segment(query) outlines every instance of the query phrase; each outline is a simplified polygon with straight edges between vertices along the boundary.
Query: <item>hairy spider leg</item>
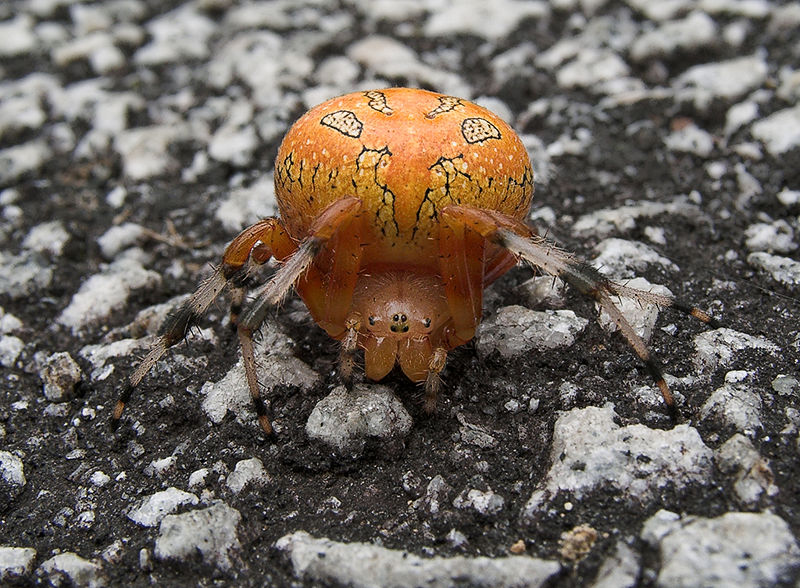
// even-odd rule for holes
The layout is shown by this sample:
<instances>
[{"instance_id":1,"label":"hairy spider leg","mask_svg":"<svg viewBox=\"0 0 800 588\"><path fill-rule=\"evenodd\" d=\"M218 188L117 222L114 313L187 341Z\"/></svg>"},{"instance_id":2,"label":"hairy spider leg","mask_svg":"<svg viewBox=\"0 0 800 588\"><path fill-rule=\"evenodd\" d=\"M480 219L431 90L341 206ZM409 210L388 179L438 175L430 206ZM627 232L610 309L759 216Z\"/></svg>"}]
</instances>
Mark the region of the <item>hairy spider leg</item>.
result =
<instances>
[{"instance_id":1,"label":"hairy spider leg","mask_svg":"<svg viewBox=\"0 0 800 588\"><path fill-rule=\"evenodd\" d=\"M676 410L673 397L657 362L648 349L646 343L636 332L614 303L612 297L630 298L645 304L653 304L664 308L671 307L696 318L715 328L720 325L711 316L699 309L670 297L624 286L611 281L594 268L571 254L560 249L535 233L522 221L499 212L456 205L448 205L442 209L442 217L448 226L462 226L470 229L491 242L500 245L535 268L561 278L583 294L592 298L609 314L630 346L644 363L660 390L668 409L674 414Z\"/></svg>"},{"instance_id":2,"label":"hairy spider leg","mask_svg":"<svg viewBox=\"0 0 800 588\"><path fill-rule=\"evenodd\" d=\"M355 289L363 256L363 217L348 212L335 221L340 224L322 246L313 263L296 284L296 289L304 301L314 321L334 339L341 339L339 364L340 376L345 383L350 382L355 363L354 358L357 347L360 323L349 316Z\"/></svg>"},{"instance_id":3,"label":"hairy spider leg","mask_svg":"<svg viewBox=\"0 0 800 588\"><path fill-rule=\"evenodd\" d=\"M253 400L259 422L266 434L271 434L273 429L260 393L253 344L253 334L262 324L271 308L279 304L293 285L297 285L307 305L318 310L320 304L324 310L330 292L324 291L321 279L317 281L320 269L315 267L315 262L328 245L335 245L340 242L339 237L361 210L361 200L355 197L348 197L334 202L325 209L312 224L307 235L300 243L295 252L288 257L285 262L259 291L255 303L242 314L237 329L249 391ZM346 289L351 280L346 276L340 284L331 287ZM331 257L338 260L341 251ZM334 254L331 247L326 250ZM309 278L313 282L303 282ZM353 292L350 287L350 299ZM341 326L340 333L345 331ZM335 315L336 309L331 311Z\"/></svg>"},{"instance_id":4,"label":"hairy spider leg","mask_svg":"<svg viewBox=\"0 0 800 588\"><path fill-rule=\"evenodd\" d=\"M482 301L484 289L516 264L516 258L513 254L457 221L451 222L444 216L439 235L439 271L444 285L446 301L452 320L438 339L441 343L429 351L425 389L425 410L430 413L435 409L440 383L440 374L444 368L448 350L464 344L474 337L482 315Z\"/></svg>"},{"instance_id":5,"label":"hairy spider leg","mask_svg":"<svg viewBox=\"0 0 800 588\"><path fill-rule=\"evenodd\" d=\"M166 319L161 329L161 333L146 356L131 375L116 404L112 417L112 425L116 426L134 390L144 377L166 352L168 348L183 340L188 331L227 287L232 287L235 293L230 313L233 319L237 318L243 298L244 286L253 269L274 257L279 260L285 259L296 250L297 246L277 218L266 218L243 230L227 247L221 264L210 277L203 281L189 299Z\"/></svg>"}]
</instances>

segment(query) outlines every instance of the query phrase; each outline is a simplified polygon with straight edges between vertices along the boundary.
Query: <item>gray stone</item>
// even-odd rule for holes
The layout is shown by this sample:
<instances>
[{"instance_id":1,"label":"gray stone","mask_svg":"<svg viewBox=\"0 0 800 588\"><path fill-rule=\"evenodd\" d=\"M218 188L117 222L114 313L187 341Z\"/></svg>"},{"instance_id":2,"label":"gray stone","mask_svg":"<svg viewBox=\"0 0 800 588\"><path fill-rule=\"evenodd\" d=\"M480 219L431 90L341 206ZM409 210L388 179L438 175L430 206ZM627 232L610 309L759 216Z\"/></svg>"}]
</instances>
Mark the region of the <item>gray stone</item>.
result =
<instances>
[{"instance_id":1,"label":"gray stone","mask_svg":"<svg viewBox=\"0 0 800 588\"><path fill-rule=\"evenodd\" d=\"M36 550L32 548L28 548L8 546L0 546L0 580L12 579L29 574L32 570L34 560L36 556Z\"/></svg>"},{"instance_id":2,"label":"gray stone","mask_svg":"<svg viewBox=\"0 0 800 588\"><path fill-rule=\"evenodd\" d=\"M46 577L50 584L57 586L68 584L83 588L99 588L107 585L107 580L100 565L89 560L83 558L72 552L65 552L57 555L43 562L38 569L38 574Z\"/></svg>"},{"instance_id":3,"label":"gray stone","mask_svg":"<svg viewBox=\"0 0 800 588\"><path fill-rule=\"evenodd\" d=\"M642 34L632 45L630 50L631 56L635 61L646 61L655 57L669 56L678 51L687 52L714 45L718 39L718 31L716 23L706 13L695 11L682 19L667 22L655 29Z\"/></svg>"},{"instance_id":4,"label":"gray stone","mask_svg":"<svg viewBox=\"0 0 800 588\"><path fill-rule=\"evenodd\" d=\"M700 419L705 420L717 421L720 425L732 427L752 438L762 427L761 421L762 401L760 392L752 383L752 373L745 371L731 371L726 373L724 385L714 391L700 409Z\"/></svg>"},{"instance_id":5,"label":"gray stone","mask_svg":"<svg viewBox=\"0 0 800 588\"><path fill-rule=\"evenodd\" d=\"M70 238L69 234L61 221L51 221L38 224L29 231L22 243L23 248L34 251L38 253L46 253L55 256L60 256L64 246Z\"/></svg>"},{"instance_id":6,"label":"gray stone","mask_svg":"<svg viewBox=\"0 0 800 588\"><path fill-rule=\"evenodd\" d=\"M779 353L779 348L769 340L763 337L756 337L727 328L721 328L710 331L705 331L695 336L694 343L696 351L693 360L695 371L703 373L713 373L716 369L729 367L736 358L739 353L745 350L761 350L767 353Z\"/></svg>"},{"instance_id":7,"label":"gray stone","mask_svg":"<svg viewBox=\"0 0 800 588\"><path fill-rule=\"evenodd\" d=\"M631 278L635 276L636 272L641 272L653 266L659 266L670 271L676 272L680 269L674 262L656 252L653 248L641 242L615 238L607 238L598 243L593 249L598 255L591 261L594 266L613 279Z\"/></svg>"},{"instance_id":8,"label":"gray stone","mask_svg":"<svg viewBox=\"0 0 800 588\"><path fill-rule=\"evenodd\" d=\"M208 39L216 29L215 23L211 20L198 12L194 5L185 5L181 7L149 21L146 27L151 37L151 41L146 45L137 51L133 58L135 62L142 65L157 65L185 59L205 58L209 55L211 44Z\"/></svg>"},{"instance_id":9,"label":"gray stone","mask_svg":"<svg viewBox=\"0 0 800 588\"><path fill-rule=\"evenodd\" d=\"M559 69L556 74L556 79L559 86L566 89L585 88L591 91L597 88L603 82L626 77L630 71L629 67L614 51L592 48L584 48L579 51L576 58Z\"/></svg>"},{"instance_id":10,"label":"gray stone","mask_svg":"<svg viewBox=\"0 0 800 588\"><path fill-rule=\"evenodd\" d=\"M237 534L237 527L241 519L240 512L219 501L206 509L195 510L178 515L167 515L161 522L154 552L156 558L162 560L191 560L198 552L205 563L212 565L224 571L231 570L238 561L241 547Z\"/></svg>"},{"instance_id":11,"label":"gray stone","mask_svg":"<svg viewBox=\"0 0 800 588\"><path fill-rule=\"evenodd\" d=\"M615 553L605 559L598 572L591 588L633 588L638 585L638 579L640 575L640 566L639 555L623 541L617 541Z\"/></svg>"},{"instance_id":12,"label":"gray stone","mask_svg":"<svg viewBox=\"0 0 800 588\"><path fill-rule=\"evenodd\" d=\"M388 387L377 385L356 385L350 392L343 386L339 386L317 404L309 417L306 427L306 431L309 437L326 443L340 453L355 456L360 455L369 439L375 439L387 444L401 444L413 425L411 417L401 402Z\"/></svg>"},{"instance_id":13,"label":"gray stone","mask_svg":"<svg viewBox=\"0 0 800 588\"><path fill-rule=\"evenodd\" d=\"M491 40L503 39L512 32L524 18L545 18L550 12L547 3L537 0L496 0L490 4L477 0L467 0L463 2L443 5L440 9L432 11L424 27L425 34L431 36L450 36L460 34L470 34Z\"/></svg>"},{"instance_id":14,"label":"gray stone","mask_svg":"<svg viewBox=\"0 0 800 588\"><path fill-rule=\"evenodd\" d=\"M457 496L453 502L453 506L459 509L472 509L483 515L487 516L494 515L502 511L505 505L505 499L500 495L491 490L483 491L474 489L466 489Z\"/></svg>"},{"instance_id":15,"label":"gray stone","mask_svg":"<svg viewBox=\"0 0 800 588\"><path fill-rule=\"evenodd\" d=\"M694 102L695 107L702 111L706 111L716 99L732 101L761 86L766 79L768 72L768 66L764 55L757 54L750 56L739 57L727 61L697 65L690 68L679 76L674 83L679 98L684 97Z\"/></svg>"},{"instance_id":16,"label":"gray stone","mask_svg":"<svg viewBox=\"0 0 800 588\"><path fill-rule=\"evenodd\" d=\"M732 586L743 588L770 586L789 579L790 572L800 564L800 550L788 524L776 515L769 513L730 512L716 518L682 517L664 510L658 512L645 523L641 536L643 540L659 550L661 563L656 584L663 587Z\"/></svg>"},{"instance_id":17,"label":"gray stone","mask_svg":"<svg viewBox=\"0 0 800 588\"><path fill-rule=\"evenodd\" d=\"M772 389L780 395L788 397L797 397L800 392L800 381L796 377L784 374L780 374L772 381L771 385Z\"/></svg>"},{"instance_id":18,"label":"gray stone","mask_svg":"<svg viewBox=\"0 0 800 588\"><path fill-rule=\"evenodd\" d=\"M490 558L486 557L443 557L423 558L406 552L363 543L340 543L324 538L315 538L302 530L278 539L276 546L279 550L287 552L297 577L310 583L344 585L360 588L387 586L398 588L424 586L431 588L448 588L455 585L466 585L478 587L513 587L517 588L542 586L559 572L561 567L557 562L523 556Z\"/></svg>"},{"instance_id":19,"label":"gray stone","mask_svg":"<svg viewBox=\"0 0 800 588\"><path fill-rule=\"evenodd\" d=\"M133 290L148 287L152 288L160 282L161 278L157 273L145 269L139 261L132 257L120 257L99 273L92 276L83 283L68 305L57 318L57 322L69 328L76 334L88 325L107 318L112 312L124 306Z\"/></svg>"},{"instance_id":20,"label":"gray stone","mask_svg":"<svg viewBox=\"0 0 800 588\"><path fill-rule=\"evenodd\" d=\"M785 109L774 113L753 124L752 133L755 138L763 142L769 152L774 156L778 156L792 149L800 147L800 105Z\"/></svg>"},{"instance_id":21,"label":"gray stone","mask_svg":"<svg viewBox=\"0 0 800 588\"><path fill-rule=\"evenodd\" d=\"M0 451L0 478L7 484L21 489L26 483L26 479L24 473L24 469L22 460L14 454L7 451Z\"/></svg>"},{"instance_id":22,"label":"gray stone","mask_svg":"<svg viewBox=\"0 0 800 588\"><path fill-rule=\"evenodd\" d=\"M639 201L635 204L627 205L612 209L602 209L582 215L577 219L572 228L575 235L605 237L614 232L623 233L637 227L637 220L654 217L661 214L667 214L692 218L702 218L702 213L698 207L690 202L686 196L678 196L670 202Z\"/></svg>"},{"instance_id":23,"label":"gray stone","mask_svg":"<svg viewBox=\"0 0 800 588\"><path fill-rule=\"evenodd\" d=\"M683 153L691 153L703 158L708 158L714 150L714 140L711 134L694 124L688 124L672 132L665 139L665 145L672 151Z\"/></svg>"},{"instance_id":24,"label":"gray stone","mask_svg":"<svg viewBox=\"0 0 800 588\"><path fill-rule=\"evenodd\" d=\"M762 457L747 437L737 433L715 451L715 460L720 471L726 474L734 476L735 480L733 488L742 504L748 507L756 507L762 496L771 497L777 496L779 489L774 483L774 475L767 460Z\"/></svg>"},{"instance_id":25,"label":"gray stone","mask_svg":"<svg viewBox=\"0 0 800 588\"><path fill-rule=\"evenodd\" d=\"M127 222L122 224L113 226L96 240L104 257L110 260L123 250L134 245L144 236L145 232L144 227L135 223Z\"/></svg>"},{"instance_id":26,"label":"gray stone","mask_svg":"<svg viewBox=\"0 0 800 588\"><path fill-rule=\"evenodd\" d=\"M533 350L544 350L567 347L573 344L577 335L588 325L588 320L577 316L570 310L555 310L535 311L521 306L514 305L498 309L495 315L488 318L481 324L475 348L481 356L486 356L497 350L502 356L508 358L520 356Z\"/></svg>"},{"instance_id":27,"label":"gray stone","mask_svg":"<svg viewBox=\"0 0 800 588\"><path fill-rule=\"evenodd\" d=\"M0 336L0 366L7 368L13 368L16 364L17 360L25 347L25 343L18 337L11 335Z\"/></svg>"},{"instance_id":28,"label":"gray stone","mask_svg":"<svg viewBox=\"0 0 800 588\"><path fill-rule=\"evenodd\" d=\"M259 381L266 383L260 393L268 401L271 386L289 385L296 386L304 390L310 389L319 379L319 375L303 362L292 355L293 341L284 334L273 321L268 320L261 326L260 336L256 342L255 351ZM204 383L200 391L205 397L201 406L213 423L220 423L229 411L235 414L238 422L247 423L254 427L259 427L253 409L253 405L246 381L243 362L241 358L220 381ZM272 422L277 431L281 426L280 422Z\"/></svg>"},{"instance_id":29,"label":"gray stone","mask_svg":"<svg viewBox=\"0 0 800 588\"><path fill-rule=\"evenodd\" d=\"M134 181L147 179L173 171L178 167L177 162L170 153L170 149L174 144L190 139L189 129L186 125L178 124L170 125L153 125L146 127L139 127L122 131L115 136L113 146L122 159L123 170L126 177Z\"/></svg>"},{"instance_id":30,"label":"gray stone","mask_svg":"<svg viewBox=\"0 0 800 588\"><path fill-rule=\"evenodd\" d=\"M48 357L39 372L39 376L43 383L43 393L50 402L62 402L70 400L73 396L75 387L83 378L82 370L68 352L57 352Z\"/></svg>"},{"instance_id":31,"label":"gray stone","mask_svg":"<svg viewBox=\"0 0 800 588\"><path fill-rule=\"evenodd\" d=\"M551 468L524 508L524 517L532 518L559 494L567 493L578 500L590 492L601 487L618 491L624 499L645 505L658 497L661 490L668 487L677 490L689 484L701 484L709 482L713 471L712 452L703 442L695 428L682 424L670 430L651 429L639 424L621 427L614 422L615 414L611 404L602 408L594 407L572 410L561 415L555 423L551 453Z\"/></svg>"},{"instance_id":32,"label":"gray stone","mask_svg":"<svg viewBox=\"0 0 800 588\"><path fill-rule=\"evenodd\" d=\"M749 250L754 251L765 251L769 253L787 253L796 250L798 246L794 239L794 232L790 224L783 220L779 220L771 223L756 223L749 226L745 231L746 245Z\"/></svg>"},{"instance_id":33,"label":"gray stone","mask_svg":"<svg viewBox=\"0 0 800 588\"><path fill-rule=\"evenodd\" d=\"M649 304L634 298L613 298L614 304L635 331L645 342L649 342L655 329L660 309L656 304ZM634 288L646 292L672 297L672 292L664 286L651 283L644 278L638 277L622 281L626 287ZM618 328L617 324L601 306L598 321L608 332L616 332Z\"/></svg>"},{"instance_id":34,"label":"gray stone","mask_svg":"<svg viewBox=\"0 0 800 588\"><path fill-rule=\"evenodd\" d=\"M190 505L197 505L200 499L195 495L173 487L158 492L145 498L139 506L128 512L127 517L132 521L144 527L153 527L157 525L168 515L174 512L183 506Z\"/></svg>"},{"instance_id":35,"label":"gray stone","mask_svg":"<svg viewBox=\"0 0 800 588\"><path fill-rule=\"evenodd\" d=\"M436 475L430 481L426 487L425 494L414 502L412 506L416 509L425 508L432 514L437 514L440 510L442 506L447 500L453 489L444 479L441 475Z\"/></svg>"},{"instance_id":36,"label":"gray stone","mask_svg":"<svg viewBox=\"0 0 800 588\"><path fill-rule=\"evenodd\" d=\"M269 482L270 478L264 468L263 463L259 459L254 457L246 460L242 460L237 463L232 473L227 476L226 483L227 487L235 494L239 494L246 486L255 489Z\"/></svg>"},{"instance_id":37,"label":"gray stone","mask_svg":"<svg viewBox=\"0 0 800 588\"><path fill-rule=\"evenodd\" d=\"M0 23L0 38L4 39L0 47L0 56L9 57L27 53L35 49L38 41L33 29L35 22L30 14L20 14L14 18Z\"/></svg>"},{"instance_id":38,"label":"gray stone","mask_svg":"<svg viewBox=\"0 0 800 588\"><path fill-rule=\"evenodd\" d=\"M800 262L790 258L781 256L774 255L764 252L754 252L747 256L747 261L750 265L769 273L775 281L791 286L800 285Z\"/></svg>"}]
</instances>

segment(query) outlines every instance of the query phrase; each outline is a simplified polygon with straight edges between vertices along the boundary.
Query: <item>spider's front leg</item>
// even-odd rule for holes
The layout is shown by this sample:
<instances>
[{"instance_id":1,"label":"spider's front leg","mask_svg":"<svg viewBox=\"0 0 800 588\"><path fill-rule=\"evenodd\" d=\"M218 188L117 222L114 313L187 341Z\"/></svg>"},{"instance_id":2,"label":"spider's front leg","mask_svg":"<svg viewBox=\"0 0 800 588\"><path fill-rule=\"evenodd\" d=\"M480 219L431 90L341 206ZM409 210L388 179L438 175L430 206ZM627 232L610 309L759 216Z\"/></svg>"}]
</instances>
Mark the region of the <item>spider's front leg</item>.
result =
<instances>
[{"instance_id":1,"label":"spider's front leg","mask_svg":"<svg viewBox=\"0 0 800 588\"><path fill-rule=\"evenodd\" d=\"M277 218L269 218L260 221L242 231L227 247L220 265L209 278L203 281L189 299L168 317L161 329L161 333L146 356L131 375L116 404L112 417L112 425L116 426L135 388L169 348L184 339L188 331L226 288L231 287L238 293L242 293L247 279L254 268L265 263L272 257L281 260L291 255L298 248ZM231 311L234 321L238 314L237 301L241 301L243 295L239 294L234 297Z\"/></svg>"},{"instance_id":2,"label":"spider's front leg","mask_svg":"<svg viewBox=\"0 0 800 588\"><path fill-rule=\"evenodd\" d=\"M253 334L262 324L270 308L280 303L289 290L311 269L313 263L327 242L335 241L342 229L346 228L361 210L361 200L355 197L349 197L333 202L315 220L309 228L307 236L302 240L294 253L290 255L272 277L258 292L254 304L243 313L239 321L237 329L248 386L261 427L267 434L271 434L273 429L260 393L253 344Z\"/></svg>"},{"instance_id":3,"label":"spider's front leg","mask_svg":"<svg viewBox=\"0 0 800 588\"><path fill-rule=\"evenodd\" d=\"M692 316L713 327L720 326L711 316L699 309L670 297L628 287L611 281L594 268L573 255L558 248L533 232L525 223L520 220L495 211L459 206L447 206L441 211L447 225L468 228L484 237L488 241L500 245L535 268L561 278L587 296L593 298L615 323L626 340L646 366L656 382L669 409L675 415L674 400L657 361L652 356L645 342L637 333L613 301L613 297L629 298L644 304L654 304L660 307L671 307Z\"/></svg>"}]
</instances>

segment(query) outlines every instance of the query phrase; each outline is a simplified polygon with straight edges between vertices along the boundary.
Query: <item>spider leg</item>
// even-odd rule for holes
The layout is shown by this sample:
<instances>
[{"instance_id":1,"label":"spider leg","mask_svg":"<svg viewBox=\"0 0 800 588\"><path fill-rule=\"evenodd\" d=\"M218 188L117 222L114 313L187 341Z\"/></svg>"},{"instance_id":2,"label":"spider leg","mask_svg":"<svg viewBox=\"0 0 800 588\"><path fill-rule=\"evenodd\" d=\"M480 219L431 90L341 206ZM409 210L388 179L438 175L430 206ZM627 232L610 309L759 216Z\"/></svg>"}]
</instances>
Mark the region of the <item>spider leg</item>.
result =
<instances>
[{"instance_id":1,"label":"spider leg","mask_svg":"<svg viewBox=\"0 0 800 588\"><path fill-rule=\"evenodd\" d=\"M346 333L341 343L339 360L340 374L342 381L348 386L352 383L353 371L355 364L355 354L358 348L358 335L360 328L360 321L354 317L347 321L346 326Z\"/></svg>"},{"instance_id":2,"label":"spider leg","mask_svg":"<svg viewBox=\"0 0 800 588\"><path fill-rule=\"evenodd\" d=\"M615 296L634 299L642 303L674 308L714 327L719 325L711 316L699 309L670 297L625 286L611 281L594 268L571 254L558 248L533 232L524 222L495 211L482 210L459 206L447 206L441 212L452 222L461 222L494 243L499 244L534 267L551 275L559 277L585 295L594 299L611 317L628 343L643 362L660 389L666 405L674 413L675 409L674 400L657 361L653 358L644 341L636 332L611 299Z\"/></svg>"},{"instance_id":3,"label":"spider leg","mask_svg":"<svg viewBox=\"0 0 800 588\"><path fill-rule=\"evenodd\" d=\"M361 202L359 198L351 197L336 201L325 209L310 227L308 236L301 242L296 251L287 258L284 263L261 289L254 304L243 313L238 324L237 332L242 352L246 378L259 422L265 433L271 434L273 430L260 392L253 343L253 334L262 324L271 308L279 304L288 292L309 270L325 243L337 234L337 230L348 225L361 209Z\"/></svg>"},{"instance_id":4,"label":"spider leg","mask_svg":"<svg viewBox=\"0 0 800 588\"><path fill-rule=\"evenodd\" d=\"M447 350L442 347L438 347L433 350L425 383L425 390L424 409L426 413L433 413L436 407L438 394L441 384L441 379L440 374L443 370L445 366L447 354Z\"/></svg>"},{"instance_id":5,"label":"spider leg","mask_svg":"<svg viewBox=\"0 0 800 588\"><path fill-rule=\"evenodd\" d=\"M167 318L161 329L160 335L147 354L131 375L115 406L112 417L112 426L116 426L136 387L150 370L164 355L168 349L185 338L188 331L227 287L232 287L237 291L241 291L249 274L255 266L264 264L272 255L281 260L292 253L297 247L283 227L279 219L269 218L258 222L242 231L227 248L223 256L222 264L216 268L211 276L204 280L190 298Z\"/></svg>"}]
</instances>

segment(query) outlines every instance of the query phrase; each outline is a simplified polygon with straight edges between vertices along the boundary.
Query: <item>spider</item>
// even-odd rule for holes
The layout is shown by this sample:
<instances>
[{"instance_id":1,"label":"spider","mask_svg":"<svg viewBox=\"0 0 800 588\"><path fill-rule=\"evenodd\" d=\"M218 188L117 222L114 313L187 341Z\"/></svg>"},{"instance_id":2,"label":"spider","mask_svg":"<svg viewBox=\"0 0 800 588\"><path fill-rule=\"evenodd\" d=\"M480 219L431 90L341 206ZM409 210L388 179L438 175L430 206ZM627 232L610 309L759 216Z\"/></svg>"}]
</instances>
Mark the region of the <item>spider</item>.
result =
<instances>
[{"instance_id":1,"label":"spider","mask_svg":"<svg viewBox=\"0 0 800 588\"><path fill-rule=\"evenodd\" d=\"M410 381L424 383L426 410L434 409L448 352L472 340L481 321L483 290L522 259L537 270L563 279L606 311L654 378L668 407L674 411L674 401L660 369L644 343L612 301L616 296L677 309L713 326L717 324L707 313L669 297L613 283L592 267L537 235L525 222L533 196L533 171L524 146L513 130L495 114L469 101L418 89L394 88L348 94L328 101L308 111L291 128L280 146L275 165L275 188L281 218L266 218L243 230L226 248L220 266L165 323L157 341L130 377L116 405L112 422L117 423L136 386L170 347L177 343L224 290L231 290L231 315L242 351L247 383L260 425L268 435L273 429L260 393L252 338L268 313L294 286L317 324L341 344L340 371L346 382L352 375L357 350L363 350L365 376L380 381L398 364ZM255 270L273 258L281 265L260 288L252 304L245 305L247 285Z\"/></svg>"}]
</instances>

